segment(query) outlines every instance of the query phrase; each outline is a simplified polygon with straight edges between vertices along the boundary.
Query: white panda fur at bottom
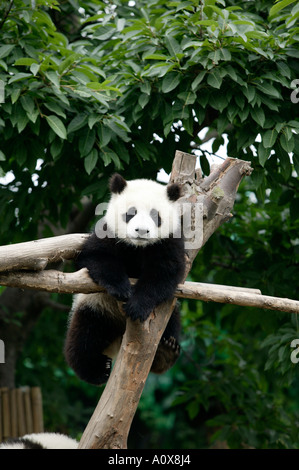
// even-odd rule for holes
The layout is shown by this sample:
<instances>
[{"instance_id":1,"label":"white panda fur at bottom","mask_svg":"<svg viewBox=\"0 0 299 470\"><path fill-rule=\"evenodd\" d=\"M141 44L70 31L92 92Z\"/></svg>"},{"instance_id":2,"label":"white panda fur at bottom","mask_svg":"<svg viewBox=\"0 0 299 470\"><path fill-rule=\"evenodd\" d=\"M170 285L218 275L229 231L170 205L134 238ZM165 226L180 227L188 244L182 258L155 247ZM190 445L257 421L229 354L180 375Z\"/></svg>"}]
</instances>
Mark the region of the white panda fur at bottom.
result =
<instances>
[{"instance_id":1,"label":"white panda fur at bottom","mask_svg":"<svg viewBox=\"0 0 299 470\"><path fill-rule=\"evenodd\" d=\"M74 439L62 434L56 433L32 433L19 438L13 438L6 441L0 444L0 449L46 449L74 449L78 448L78 442Z\"/></svg>"}]
</instances>

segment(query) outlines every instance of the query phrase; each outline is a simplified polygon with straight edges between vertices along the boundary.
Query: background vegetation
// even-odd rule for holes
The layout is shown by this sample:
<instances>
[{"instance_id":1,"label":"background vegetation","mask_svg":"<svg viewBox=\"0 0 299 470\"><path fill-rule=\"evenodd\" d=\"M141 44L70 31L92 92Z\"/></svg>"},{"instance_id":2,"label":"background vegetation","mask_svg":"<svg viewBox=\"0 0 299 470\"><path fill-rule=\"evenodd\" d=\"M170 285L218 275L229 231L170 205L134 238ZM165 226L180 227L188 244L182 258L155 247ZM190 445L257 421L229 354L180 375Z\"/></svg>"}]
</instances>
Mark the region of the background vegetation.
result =
<instances>
[{"instance_id":1,"label":"background vegetation","mask_svg":"<svg viewBox=\"0 0 299 470\"><path fill-rule=\"evenodd\" d=\"M228 156L250 161L255 172L241 184L235 206L234 218L217 232L201 251L192 269L191 280L261 288L263 294L294 298L298 297L299 161L298 140L299 6L296 1L240 0L164 1L5 0L0 5L0 220L1 244L14 243L57 234L88 230L94 222L94 206L107 197L107 180L113 171L121 171L126 178L155 177L161 168L169 172L176 149L197 154L204 174L208 174L211 161L222 162L217 157L226 139ZM183 322L182 355L175 367L162 377L149 377L130 435L130 447L203 448L213 446L272 448L298 448L298 366L290 361L290 342L298 337L298 319L289 314L186 300L182 302ZM42 385L46 428L79 436L86 424L102 391L80 382L66 366L62 355L67 313L71 300L69 296L42 295L1 288L0 335L10 356L10 368L0 365L0 386ZM206 150L206 141L213 145Z\"/></svg>"}]
</instances>

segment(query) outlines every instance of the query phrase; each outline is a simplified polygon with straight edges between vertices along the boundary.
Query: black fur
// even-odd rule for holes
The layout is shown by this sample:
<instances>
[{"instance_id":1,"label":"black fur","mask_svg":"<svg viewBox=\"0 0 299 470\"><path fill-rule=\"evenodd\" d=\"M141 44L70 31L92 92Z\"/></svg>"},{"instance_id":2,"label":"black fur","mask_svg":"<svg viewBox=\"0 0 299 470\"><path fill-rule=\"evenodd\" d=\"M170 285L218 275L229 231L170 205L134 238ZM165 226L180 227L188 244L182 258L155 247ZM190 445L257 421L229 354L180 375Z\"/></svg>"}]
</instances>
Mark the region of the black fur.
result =
<instances>
[{"instance_id":1,"label":"black fur","mask_svg":"<svg viewBox=\"0 0 299 470\"><path fill-rule=\"evenodd\" d=\"M100 312L86 306L82 306L78 311L74 312L74 316L71 327L68 331L65 348L65 354L69 364L80 378L85 381L94 384L103 384L108 380L110 373L112 360L109 357L101 353L117 338L123 335L125 328L125 323L114 321L109 312L104 311Z\"/></svg>"},{"instance_id":2,"label":"black fur","mask_svg":"<svg viewBox=\"0 0 299 470\"><path fill-rule=\"evenodd\" d=\"M155 307L168 299L172 298L177 285L183 278L185 268L184 257L184 244L182 239L178 238L162 239L157 243L143 247L135 247L113 238L98 239L93 233L85 244L77 260L77 268L87 267L91 278L97 283L105 287L108 293L115 298L125 302L123 309L132 320L144 321ZM101 353L116 339L123 335L125 328L125 318L116 318L108 311L99 311L85 305L80 307L73 313L73 317L67 333L65 348L65 354L67 361L81 379L87 382L98 385L106 382L109 376L111 367L111 359ZM170 319L157 350L151 371L157 373L162 373L173 365L179 354L180 315L177 306ZM139 279L135 286L131 287L129 280L130 277Z\"/></svg>"},{"instance_id":3,"label":"black fur","mask_svg":"<svg viewBox=\"0 0 299 470\"><path fill-rule=\"evenodd\" d=\"M109 238L99 239L94 233L88 240L78 258L77 262L78 270L86 266L94 282L106 288L108 293L118 300L126 301L124 308L127 315L133 320L145 321L153 309L158 305L172 297L177 285L183 278L185 265L184 260L184 244L182 238L174 238L162 239L157 243L151 244L144 247L137 247L129 245L117 239ZM130 277L139 279L132 289L129 281Z\"/></svg>"},{"instance_id":4,"label":"black fur","mask_svg":"<svg viewBox=\"0 0 299 470\"><path fill-rule=\"evenodd\" d=\"M24 449L45 449L45 447L40 444L33 441L29 439L25 438L10 438L5 441L4 444L10 444L8 445L17 444L22 444L24 447Z\"/></svg>"},{"instance_id":5,"label":"black fur","mask_svg":"<svg viewBox=\"0 0 299 470\"><path fill-rule=\"evenodd\" d=\"M110 178L109 185L110 192L120 194L126 186L127 184L126 180L120 175L117 173L116 173Z\"/></svg>"},{"instance_id":6,"label":"black fur","mask_svg":"<svg viewBox=\"0 0 299 470\"><path fill-rule=\"evenodd\" d=\"M167 193L168 197L171 201L175 201L179 199L182 195L182 190L180 185L176 183L174 183L167 186Z\"/></svg>"}]
</instances>

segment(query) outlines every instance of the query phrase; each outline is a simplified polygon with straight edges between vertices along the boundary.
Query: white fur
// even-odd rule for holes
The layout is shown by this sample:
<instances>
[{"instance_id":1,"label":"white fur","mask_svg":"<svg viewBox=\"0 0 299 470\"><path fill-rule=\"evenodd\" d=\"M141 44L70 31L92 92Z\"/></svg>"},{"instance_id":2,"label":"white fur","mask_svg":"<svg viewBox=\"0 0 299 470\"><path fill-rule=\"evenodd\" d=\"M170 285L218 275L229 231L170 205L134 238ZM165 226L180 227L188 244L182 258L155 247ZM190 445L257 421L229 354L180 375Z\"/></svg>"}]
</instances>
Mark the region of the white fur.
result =
<instances>
[{"instance_id":1,"label":"white fur","mask_svg":"<svg viewBox=\"0 0 299 470\"><path fill-rule=\"evenodd\" d=\"M27 439L34 443L42 445L45 449L73 449L78 448L78 442L74 439L62 434L56 433L35 433L22 436L23 439ZM0 445L0 449L24 449L24 445L22 442L6 443L5 442Z\"/></svg>"},{"instance_id":2,"label":"white fur","mask_svg":"<svg viewBox=\"0 0 299 470\"><path fill-rule=\"evenodd\" d=\"M145 179L136 179L138 180L127 181L127 185L120 194L113 193L110 200L105 218L109 230L114 235L128 243L140 246L155 243L162 238L168 238L170 234L177 232L180 226L180 217L179 206L168 198L167 191L167 187L159 183ZM137 214L127 224L122 217L131 207L137 208ZM161 226L157 227L150 214L151 209L157 209L161 218ZM148 233L141 236L136 232L136 228L148 231Z\"/></svg>"}]
</instances>

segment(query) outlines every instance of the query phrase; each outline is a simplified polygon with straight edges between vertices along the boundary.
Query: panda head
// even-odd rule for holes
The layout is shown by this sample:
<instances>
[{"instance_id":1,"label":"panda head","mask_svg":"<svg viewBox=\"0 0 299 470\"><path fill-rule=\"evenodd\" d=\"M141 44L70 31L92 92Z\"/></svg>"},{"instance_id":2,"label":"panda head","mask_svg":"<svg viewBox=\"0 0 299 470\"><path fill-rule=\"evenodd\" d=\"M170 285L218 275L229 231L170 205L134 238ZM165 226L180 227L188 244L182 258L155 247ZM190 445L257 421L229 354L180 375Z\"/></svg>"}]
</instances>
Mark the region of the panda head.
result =
<instances>
[{"instance_id":1,"label":"panda head","mask_svg":"<svg viewBox=\"0 0 299 470\"><path fill-rule=\"evenodd\" d=\"M162 239L168 238L177 232L180 228L180 211L176 201L181 195L181 190L179 185L175 183L167 186L161 184L147 179L139 179L127 181L119 174L115 174L111 177L109 186L111 193L111 198L107 208L105 219L107 226L108 233L126 243L136 246L144 246L158 242Z\"/></svg>"}]
</instances>

